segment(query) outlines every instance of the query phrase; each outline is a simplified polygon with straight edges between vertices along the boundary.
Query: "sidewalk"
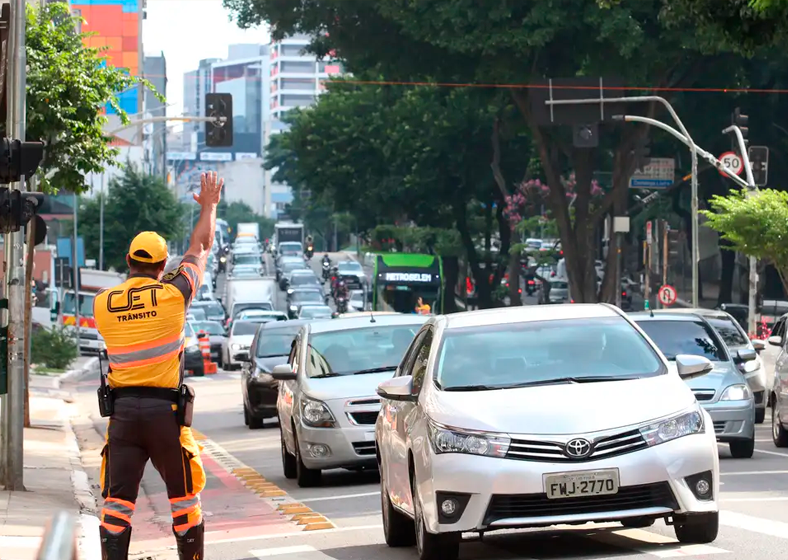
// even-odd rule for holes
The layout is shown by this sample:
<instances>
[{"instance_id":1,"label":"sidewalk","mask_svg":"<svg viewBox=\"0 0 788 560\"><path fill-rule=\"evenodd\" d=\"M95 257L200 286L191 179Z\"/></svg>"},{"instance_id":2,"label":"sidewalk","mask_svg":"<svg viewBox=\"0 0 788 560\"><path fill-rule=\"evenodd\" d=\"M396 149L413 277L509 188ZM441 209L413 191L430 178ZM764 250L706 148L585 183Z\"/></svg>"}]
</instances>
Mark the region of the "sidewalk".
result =
<instances>
[{"instance_id":1,"label":"sidewalk","mask_svg":"<svg viewBox=\"0 0 788 560\"><path fill-rule=\"evenodd\" d=\"M24 429L24 476L25 492L0 491L0 559L5 560L34 560L46 524L57 511L62 510L78 515L78 539L80 558L84 560L96 560L100 558L98 530L98 519L94 516L95 506L86 475L81 466L79 448L69 420L70 413L69 406L62 399L45 396L31 395L30 402L31 423L33 427Z\"/></svg>"}]
</instances>

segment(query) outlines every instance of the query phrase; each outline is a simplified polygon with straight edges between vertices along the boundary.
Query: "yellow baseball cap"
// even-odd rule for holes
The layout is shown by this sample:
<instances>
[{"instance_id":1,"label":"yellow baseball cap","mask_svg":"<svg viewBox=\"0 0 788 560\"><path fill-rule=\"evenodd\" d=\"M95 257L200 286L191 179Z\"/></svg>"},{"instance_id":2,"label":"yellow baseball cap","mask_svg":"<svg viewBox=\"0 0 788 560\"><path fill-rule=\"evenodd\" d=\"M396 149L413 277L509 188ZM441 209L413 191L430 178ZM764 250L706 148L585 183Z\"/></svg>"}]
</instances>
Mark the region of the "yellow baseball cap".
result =
<instances>
[{"instance_id":1,"label":"yellow baseball cap","mask_svg":"<svg viewBox=\"0 0 788 560\"><path fill-rule=\"evenodd\" d=\"M168 258L168 252L166 242L158 233L147 231L138 234L132 241L129 250L129 257L135 260L146 263L158 263L164 261Z\"/></svg>"}]
</instances>

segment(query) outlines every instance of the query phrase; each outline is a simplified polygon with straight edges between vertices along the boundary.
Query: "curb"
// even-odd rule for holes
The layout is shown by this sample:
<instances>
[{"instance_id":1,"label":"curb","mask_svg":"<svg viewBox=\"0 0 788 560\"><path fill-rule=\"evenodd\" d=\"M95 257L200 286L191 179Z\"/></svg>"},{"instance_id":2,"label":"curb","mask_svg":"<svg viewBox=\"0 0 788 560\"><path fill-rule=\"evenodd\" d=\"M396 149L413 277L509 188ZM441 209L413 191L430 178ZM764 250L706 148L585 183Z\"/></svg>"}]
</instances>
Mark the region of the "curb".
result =
<instances>
[{"instance_id":1,"label":"curb","mask_svg":"<svg viewBox=\"0 0 788 560\"><path fill-rule=\"evenodd\" d=\"M97 506L96 499L91 488L88 476L82 466L82 456L72 422L73 410L69 410L64 420L64 426L68 443L68 453L72 469L71 480L75 498L80 510L78 521L78 530L77 539L79 558L83 560L101 560L101 554L99 528L100 523L97 514Z\"/></svg>"},{"instance_id":2,"label":"curb","mask_svg":"<svg viewBox=\"0 0 788 560\"><path fill-rule=\"evenodd\" d=\"M260 474L237 459L219 445L197 430L192 428L193 437L204 447L204 453L208 454L223 468L237 479L246 487L271 506L281 515L299 527L301 531L315 531L337 528L334 524L325 517L292 498L283 490L267 480Z\"/></svg>"},{"instance_id":3,"label":"curb","mask_svg":"<svg viewBox=\"0 0 788 560\"><path fill-rule=\"evenodd\" d=\"M56 388L60 390L60 385L65 381L67 381L88 373L91 373L98 370L99 361L98 357L90 357L85 363L82 368L71 370L56 378Z\"/></svg>"}]
</instances>

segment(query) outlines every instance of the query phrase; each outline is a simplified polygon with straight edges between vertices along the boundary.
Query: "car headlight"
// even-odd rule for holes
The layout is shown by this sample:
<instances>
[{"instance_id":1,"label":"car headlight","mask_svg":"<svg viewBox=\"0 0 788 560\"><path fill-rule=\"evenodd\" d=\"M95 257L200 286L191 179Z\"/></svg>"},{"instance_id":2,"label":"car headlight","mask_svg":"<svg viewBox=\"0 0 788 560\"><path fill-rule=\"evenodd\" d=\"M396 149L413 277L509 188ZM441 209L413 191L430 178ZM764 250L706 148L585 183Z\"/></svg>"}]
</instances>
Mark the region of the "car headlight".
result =
<instances>
[{"instance_id":1,"label":"car headlight","mask_svg":"<svg viewBox=\"0 0 788 560\"><path fill-rule=\"evenodd\" d=\"M698 406L695 409L688 412L684 412L673 417L640 428L641 434L649 446L653 446L680 438L685 436L702 433L704 429L704 419L702 411Z\"/></svg>"},{"instance_id":2,"label":"car headlight","mask_svg":"<svg viewBox=\"0 0 788 560\"><path fill-rule=\"evenodd\" d=\"M747 384L736 384L728 387L724 390L720 399L722 401L744 401L748 400L753 396Z\"/></svg>"},{"instance_id":3,"label":"car headlight","mask_svg":"<svg viewBox=\"0 0 788 560\"><path fill-rule=\"evenodd\" d=\"M235 351L239 350L242 347L238 344L231 344L231 349Z\"/></svg>"},{"instance_id":4,"label":"car headlight","mask_svg":"<svg viewBox=\"0 0 788 560\"><path fill-rule=\"evenodd\" d=\"M290 305L289 308L292 311L297 311L298 307L295 305Z\"/></svg>"},{"instance_id":5,"label":"car headlight","mask_svg":"<svg viewBox=\"0 0 788 560\"><path fill-rule=\"evenodd\" d=\"M335 424L335 420L332 414L326 405L320 401L304 398L301 402L302 419L305 424L311 427L333 427Z\"/></svg>"},{"instance_id":6,"label":"car headlight","mask_svg":"<svg viewBox=\"0 0 788 560\"><path fill-rule=\"evenodd\" d=\"M430 422L429 427L429 438L433 449L436 454L451 453L460 453L496 457L505 457L511 441L509 437L498 434L479 432L467 432L436 425Z\"/></svg>"},{"instance_id":7,"label":"car headlight","mask_svg":"<svg viewBox=\"0 0 788 560\"><path fill-rule=\"evenodd\" d=\"M185 340L185 346L188 347L197 347L198 345L198 339L195 337L187 337Z\"/></svg>"}]
</instances>

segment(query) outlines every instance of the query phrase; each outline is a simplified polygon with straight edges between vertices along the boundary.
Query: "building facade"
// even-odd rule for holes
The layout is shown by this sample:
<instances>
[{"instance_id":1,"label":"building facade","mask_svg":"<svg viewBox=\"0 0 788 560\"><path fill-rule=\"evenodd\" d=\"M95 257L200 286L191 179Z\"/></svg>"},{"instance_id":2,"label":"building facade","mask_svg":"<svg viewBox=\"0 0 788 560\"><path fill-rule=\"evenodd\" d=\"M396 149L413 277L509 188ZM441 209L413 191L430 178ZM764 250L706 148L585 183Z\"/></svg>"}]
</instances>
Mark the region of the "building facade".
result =
<instances>
[{"instance_id":1,"label":"building facade","mask_svg":"<svg viewBox=\"0 0 788 560\"><path fill-rule=\"evenodd\" d=\"M167 165L166 160L168 123L162 122L148 125L144 127L144 154L146 166L151 173L161 177L166 176ZM145 55L143 67L144 77L149 80L159 94L166 98L167 92L167 70L166 59L163 52L158 55ZM146 89L144 93L144 109L146 117L161 117L166 116L166 104L150 91Z\"/></svg>"}]
</instances>

